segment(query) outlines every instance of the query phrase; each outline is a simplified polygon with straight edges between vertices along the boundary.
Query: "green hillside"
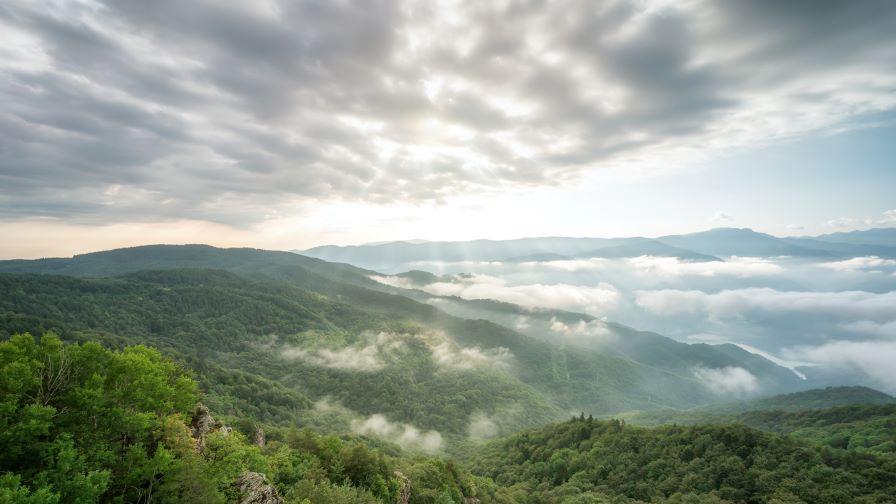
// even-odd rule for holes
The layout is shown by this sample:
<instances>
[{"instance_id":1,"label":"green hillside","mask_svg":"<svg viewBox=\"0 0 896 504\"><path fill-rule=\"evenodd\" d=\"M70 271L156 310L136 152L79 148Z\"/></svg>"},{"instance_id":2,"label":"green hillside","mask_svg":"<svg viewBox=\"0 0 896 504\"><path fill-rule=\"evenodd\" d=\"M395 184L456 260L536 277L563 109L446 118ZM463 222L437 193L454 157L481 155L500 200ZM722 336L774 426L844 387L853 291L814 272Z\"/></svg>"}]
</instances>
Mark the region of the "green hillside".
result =
<instances>
[{"instance_id":1,"label":"green hillside","mask_svg":"<svg viewBox=\"0 0 896 504\"><path fill-rule=\"evenodd\" d=\"M736 425L714 426L670 426L651 429L628 426L617 420L606 421L578 418L570 421L524 432L494 443L480 453L473 463L473 473L489 477L529 503L632 502L720 503L888 503L896 491L896 460L875 455L834 450Z\"/></svg>"},{"instance_id":2,"label":"green hillside","mask_svg":"<svg viewBox=\"0 0 896 504\"><path fill-rule=\"evenodd\" d=\"M896 454L896 398L866 387L830 387L748 401L698 408L686 411L661 411L645 412L623 416L630 422L647 426L670 424L722 424L739 423L762 430L787 435L829 447L874 452L892 455Z\"/></svg>"},{"instance_id":3,"label":"green hillside","mask_svg":"<svg viewBox=\"0 0 896 504\"><path fill-rule=\"evenodd\" d=\"M0 309L7 318L36 317L36 330L56 322L71 331L93 330L114 334L128 342L157 344L164 352L201 360L203 366L219 366L276 381L316 401L324 394L342 396L360 410L373 413L380 404L398 419L416 418L421 411L431 411L440 426L458 432L482 399L478 394L461 394L449 415L418 403L424 399L406 399L408 395L442 399L429 388L420 388L420 372L438 382L450 379L468 385L485 381L532 407L533 414L517 422L528 425L562 411L581 410L602 414L635 409L682 408L718 401L718 397L695 380L689 368L669 368L638 360L638 356L592 349L588 351L544 341L489 321L460 318L399 294L368 278L369 271L292 254L251 249L219 249L199 245L138 247L58 259L31 261L0 261L0 271L47 273L103 278L77 279L46 276L2 275L0 285L12 294L0 301ZM386 366L377 372L397 377L372 382L392 392L356 394L332 385L341 382L369 383L367 379L347 370L316 367L274 358L262 346L273 338L274 347L295 346L319 349L366 348L363 334L383 331L413 335L412 340L438 332L460 350L474 348L487 353L509 352L511 366L451 373L433 371L422 347L401 366ZM153 268L168 270L196 266L220 269L216 271L137 272ZM488 400L487 411L496 411L512 401ZM772 367L770 377L790 372ZM207 347L215 352L213 360L203 352ZM718 362L734 364L738 361L727 358Z\"/></svg>"},{"instance_id":4,"label":"green hillside","mask_svg":"<svg viewBox=\"0 0 896 504\"><path fill-rule=\"evenodd\" d=\"M113 278L89 279L40 275L0 275L0 311L10 325L21 324L21 313L43 322L32 330L53 328L76 340L102 339L117 345L140 343L150 344L196 368L212 373L201 377L205 390L216 393L208 401L220 413L278 423L289 422L299 409L308 409L311 401L329 397L360 414L386 413L392 420L411 421L421 427L462 434L472 412L492 413L497 407L524 406L532 415L519 421L533 425L559 414L556 406L511 374L482 367L444 371L434 364L431 348L413 336L427 331L412 320L395 318L376 311L364 311L311 292L281 284L248 281L236 275L218 270L172 270L141 272ZM284 358L286 349L324 350L361 349L374 345L370 355L383 360L383 367L363 372L351 367L327 366L318 359ZM368 334L393 333L406 342L391 354L367 341Z\"/></svg>"},{"instance_id":5,"label":"green hillside","mask_svg":"<svg viewBox=\"0 0 896 504\"><path fill-rule=\"evenodd\" d=\"M332 398L360 415L385 414L389 419L460 436L465 434L472 414L497 415L508 409L527 413L500 417L499 426L507 431L541 423L572 409L602 413L654 407L703 404L714 398L689 376L675 374L616 357L552 346L488 322L459 319L408 299L351 287L352 304L278 282L255 281L221 270L170 270L139 272L118 277L87 279L47 275L0 275L0 318L7 333L55 329L68 339L105 341L116 346L139 343L150 344L207 374L199 378L218 412L235 416L249 416L266 422L285 422L311 401ZM319 355L356 356L365 352L382 364L366 370L327 361ZM396 348L386 348L375 340L378 333L391 334ZM480 359L472 363L454 362L466 351ZM448 361L440 364L435 350L448 353ZM358 292L371 299L363 309ZM491 365L490 356L499 359L498 366Z\"/></svg>"}]
</instances>

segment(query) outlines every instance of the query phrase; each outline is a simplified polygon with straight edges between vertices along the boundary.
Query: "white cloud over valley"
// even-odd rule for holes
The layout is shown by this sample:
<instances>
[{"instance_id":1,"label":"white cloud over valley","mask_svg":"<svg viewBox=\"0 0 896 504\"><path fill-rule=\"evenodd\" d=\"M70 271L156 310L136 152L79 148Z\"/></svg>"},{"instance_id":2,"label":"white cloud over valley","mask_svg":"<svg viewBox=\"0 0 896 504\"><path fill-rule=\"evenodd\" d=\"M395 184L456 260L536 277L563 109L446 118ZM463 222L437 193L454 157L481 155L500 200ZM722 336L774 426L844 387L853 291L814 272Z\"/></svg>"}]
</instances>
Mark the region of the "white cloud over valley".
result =
<instances>
[{"instance_id":1,"label":"white cloud over valley","mask_svg":"<svg viewBox=\"0 0 896 504\"><path fill-rule=\"evenodd\" d=\"M441 296L455 296L465 299L491 299L515 304L529 308L549 308L581 311L589 314L600 315L615 308L620 300L620 293L612 284L601 282L594 286L580 286L565 284L540 284L510 285L496 276L478 275L455 276L453 282L437 282L422 286L423 290L431 294Z\"/></svg>"},{"instance_id":2,"label":"white cloud over valley","mask_svg":"<svg viewBox=\"0 0 896 504\"><path fill-rule=\"evenodd\" d=\"M379 333L365 333L362 337L360 344L338 348L307 348L292 346L288 346L280 350L280 355L286 359L299 359L312 365L350 371L371 372L381 370L385 365L383 355L393 351L403 346L399 336L391 333L381 332Z\"/></svg>"},{"instance_id":3,"label":"white cloud over valley","mask_svg":"<svg viewBox=\"0 0 896 504\"><path fill-rule=\"evenodd\" d=\"M449 341L444 341L432 347L432 356L437 365L450 369L469 370L481 366L487 366L491 368L507 370L511 366L513 355L507 348L500 347L492 349L482 349L476 346L470 347L460 347Z\"/></svg>"},{"instance_id":4,"label":"white cloud over valley","mask_svg":"<svg viewBox=\"0 0 896 504\"><path fill-rule=\"evenodd\" d=\"M374 414L365 418L352 421L352 429L359 434L378 437L393 442L406 449L419 450L431 454L439 453L444 444L444 439L438 431L432 430L425 431L407 423L389 421L383 414Z\"/></svg>"},{"instance_id":5,"label":"white cloud over valley","mask_svg":"<svg viewBox=\"0 0 896 504\"><path fill-rule=\"evenodd\" d=\"M707 368L703 367L698 367L693 370L694 376L704 384L709 389L714 393L720 396L731 397L736 398L754 394L759 391L759 382L755 375L743 368L739 367Z\"/></svg>"},{"instance_id":6,"label":"white cloud over valley","mask_svg":"<svg viewBox=\"0 0 896 504\"><path fill-rule=\"evenodd\" d=\"M770 259L745 257L731 257L723 261L712 261L700 262L684 261L675 257L640 256L627 260L639 274L666 276L727 276L743 277L773 275L783 272L783 268Z\"/></svg>"},{"instance_id":7,"label":"white cloud over valley","mask_svg":"<svg viewBox=\"0 0 896 504\"><path fill-rule=\"evenodd\" d=\"M759 311L767 313L794 313L849 317L877 321L896 320L896 292L878 293L859 291L823 292L783 292L768 288L748 288L710 293L693 290L678 290L672 289L635 292L638 306L658 315L671 315L703 312L710 316L723 319L740 317L751 311Z\"/></svg>"},{"instance_id":8,"label":"white cloud over valley","mask_svg":"<svg viewBox=\"0 0 896 504\"><path fill-rule=\"evenodd\" d=\"M896 260L882 258L875 256L868 256L866 257L856 257L844 260L824 263L820 266L827 268L840 271L872 271L879 272L896 270Z\"/></svg>"}]
</instances>

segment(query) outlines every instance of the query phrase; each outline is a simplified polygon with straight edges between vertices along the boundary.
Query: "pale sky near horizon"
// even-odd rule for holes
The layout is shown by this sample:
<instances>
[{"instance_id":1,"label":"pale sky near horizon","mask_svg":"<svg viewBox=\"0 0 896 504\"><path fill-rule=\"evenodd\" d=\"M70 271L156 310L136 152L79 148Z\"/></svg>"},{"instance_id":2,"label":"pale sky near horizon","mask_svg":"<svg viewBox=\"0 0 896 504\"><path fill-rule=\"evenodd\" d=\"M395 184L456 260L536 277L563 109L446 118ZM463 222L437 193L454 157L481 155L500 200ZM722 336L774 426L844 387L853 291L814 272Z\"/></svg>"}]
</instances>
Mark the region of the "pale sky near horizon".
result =
<instances>
[{"instance_id":1,"label":"pale sky near horizon","mask_svg":"<svg viewBox=\"0 0 896 504\"><path fill-rule=\"evenodd\" d=\"M576 2L265 1L237 4L207 0L174 1L10 0L0 11L0 258L48 257L150 243L191 243L285 249L403 239L455 240L533 236L654 236L722 227L747 227L777 235L807 235L896 225L896 5L887 1L827 2L580 1Z\"/></svg>"}]
</instances>

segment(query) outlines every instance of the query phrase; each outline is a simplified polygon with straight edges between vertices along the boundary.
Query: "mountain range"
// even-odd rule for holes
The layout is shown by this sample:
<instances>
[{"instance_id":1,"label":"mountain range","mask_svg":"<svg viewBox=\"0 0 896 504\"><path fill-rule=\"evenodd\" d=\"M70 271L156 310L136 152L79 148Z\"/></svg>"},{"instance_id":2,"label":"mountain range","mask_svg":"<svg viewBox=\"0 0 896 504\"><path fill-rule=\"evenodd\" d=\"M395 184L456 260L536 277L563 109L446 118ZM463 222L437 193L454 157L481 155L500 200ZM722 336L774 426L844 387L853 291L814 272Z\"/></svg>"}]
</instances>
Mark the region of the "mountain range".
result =
<instances>
[{"instance_id":1,"label":"mountain range","mask_svg":"<svg viewBox=\"0 0 896 504\"><path fill-rule=\"evenodd\" d=\"M576 238L558 237L526 238L510 240L481 240L450 242L401 241L351 246L325 245L295 252L330 261L345 262L367 268L389 268L416 262L441 261L514 261L600 257L612 258L645 256L674 257L687 261L713 261L732 256L747 257L769 257L786 256L807 258L840 259L862 256L876 256L884 258L896 258L896 228L882 228L809 237L778 237L744 228L717 228L701 232L652 238L637 237L621 238Z\"/></svg>"},{"instance_id":2,"label":"mountain range","mask_svg":"<svg viewBox=\"0 0 896 504\"><path fill-rule=\"evenodd\" d=\"M417 290L398 289L371 280L372 271L290 253L249 249L224 249L193 245L136 247L58 259L0 261L0 310L11 329L53 328L72 334L85 331L114 334L213 365L227 362L230 368L276 385L297 404L308 404L332 395L360 414L386 413L396 420L420 422L421 427L444 430L447 434L462 435L469 419L427 402L432 390L451 386L478 391L460 403L460 411L493 414L525 403L529 414L507 423L509 429L575 409L602 414L638 409L690 407L719 401L722 397L693 374L693 368L741 368L757 377L762 391L770 394L808 387L789 370L733 345L689 345L617 324L600 324L615 336L611 345L570 345L545 338L539 328L559 320L580 321L583 315L552 311L531 311L509 304L455 300L457 307L445 311L427 303ZM503 321L500 314L525 313L531 316L532 326L522 331ZM360 397L349 392L364 384L373 388ZM392 334L396 345L377 340L377 334ZM369 360L369 368L339 358ZM354 383L340 391L335 383ZM255 399L243 399L247 409Z\"/></svg>"}]
</instances>

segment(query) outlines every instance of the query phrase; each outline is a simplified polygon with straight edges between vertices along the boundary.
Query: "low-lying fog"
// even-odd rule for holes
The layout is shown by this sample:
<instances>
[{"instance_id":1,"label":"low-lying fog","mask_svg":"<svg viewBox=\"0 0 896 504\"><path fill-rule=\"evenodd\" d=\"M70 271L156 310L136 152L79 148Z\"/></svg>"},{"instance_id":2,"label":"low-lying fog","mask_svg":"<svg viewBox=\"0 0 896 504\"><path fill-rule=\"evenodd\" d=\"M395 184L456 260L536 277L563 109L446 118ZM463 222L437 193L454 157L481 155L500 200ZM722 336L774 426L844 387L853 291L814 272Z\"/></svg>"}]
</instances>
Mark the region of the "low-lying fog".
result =
<instances>
[{"instance_id":1,"label":"low-lying fog","mask_svg":"<svg viewBox=\"0 0 896 504\"><path fill-rule=\"evenodd\" d=\"M786 258L726 257L724 262L688 262L675 258L644 256L621 259L600 258L521 262L434 262L411 262L395 266L389 273L416 269L447 276L421 287L430 294L475 299L492 299L532 307L545 307L581 312L644 330L651 330L684 342L734 342L789 366L808 364L839 372L865 371L869 383L891 392L896 391L896 287L896 260L865 256L841 261ZM403 287L404 278L384 277L380 281Z\"/></svg>"}]
</instances>

